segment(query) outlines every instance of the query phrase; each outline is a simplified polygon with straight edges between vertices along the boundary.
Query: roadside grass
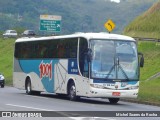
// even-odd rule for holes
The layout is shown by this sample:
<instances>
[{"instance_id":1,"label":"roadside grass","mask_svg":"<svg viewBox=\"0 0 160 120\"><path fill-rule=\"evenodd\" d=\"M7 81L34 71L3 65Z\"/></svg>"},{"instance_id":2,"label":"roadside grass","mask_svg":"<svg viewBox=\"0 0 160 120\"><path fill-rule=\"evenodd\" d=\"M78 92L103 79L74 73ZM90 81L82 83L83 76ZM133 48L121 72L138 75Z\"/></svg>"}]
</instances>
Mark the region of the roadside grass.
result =
<instances>
[{"instance_id":1,"label":"roadside grass","mask_svg":"<svg viewBox=\"0 0 160 120\"><path fill-rule=\"evenodd\" d=\"M140 86L138 100L140 101L147 102L151 103L160 104L160 77L158 78L157 78L153 80L146 81L142 81L140 82Z\"/></svg>"},{"instance_id":2,"label":"roadside grass","mask_svg":"<svg viewBox=\"0 0 160 120\"><path fill-rule=\"evenodd\" d=\"M0 71L5 77L5 84L8 85L12 85L12 81L13 82L12 80L13 66L13 52L15 39L13 38L7 38L3 39L5 38L0 38Z\"/></svg>"},{"instance_id":3,"label":"roadside grass","mask_svg":"<svg viewBox=\"0 0 160 120\"><path fill-rule=\"evenodd\" d=\"M147 42L141 41L143 42L138 42L138 47L139 51L141 51L144 55L145 63L143 68L141 68L140 85L138 100L152 103L160 103L160 77L151 80L147 80L147 79L160 72L160 44L156 42Z\"/></svg>"},{"instance_id":4,"label":"roadside grass","mask_svg":"<svg viewBox=\"0 0 160 120\"><path fill-rule=\"evenodd\" d=\"M139 43L138 41L138 51L142 52L144 54L144 58L145 62L144 61L144 66L145 67L141 68L141 73L140 80L142 81L146 80L157 73L160 72L160 43L158 46L157 43L159 42L145 42L140 41Z\"/></svg>"}]
</instances>

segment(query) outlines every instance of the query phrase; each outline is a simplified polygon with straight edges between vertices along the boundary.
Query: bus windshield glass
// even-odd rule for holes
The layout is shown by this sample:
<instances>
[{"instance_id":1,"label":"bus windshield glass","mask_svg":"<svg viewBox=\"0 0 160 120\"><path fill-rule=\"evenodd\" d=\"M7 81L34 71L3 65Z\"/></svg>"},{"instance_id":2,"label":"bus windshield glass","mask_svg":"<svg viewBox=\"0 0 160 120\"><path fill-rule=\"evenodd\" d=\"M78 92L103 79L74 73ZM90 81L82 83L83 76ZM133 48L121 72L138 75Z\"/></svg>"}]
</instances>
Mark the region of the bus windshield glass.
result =
<instances>
[{"instance_id":1,"label":"bus windshield glass","mask_svg":"<svg viewBox=\"0 0 160 120\"><path fill-rule=\"evenodd\" d=\"M120 40L92 40L91 39L90 44L92 51L91 71L91 77L93 78L97 78L119 80L138 80L139 74L138 63L138 59L136 43L132 41Z\"/></svg>"}]
</instances>

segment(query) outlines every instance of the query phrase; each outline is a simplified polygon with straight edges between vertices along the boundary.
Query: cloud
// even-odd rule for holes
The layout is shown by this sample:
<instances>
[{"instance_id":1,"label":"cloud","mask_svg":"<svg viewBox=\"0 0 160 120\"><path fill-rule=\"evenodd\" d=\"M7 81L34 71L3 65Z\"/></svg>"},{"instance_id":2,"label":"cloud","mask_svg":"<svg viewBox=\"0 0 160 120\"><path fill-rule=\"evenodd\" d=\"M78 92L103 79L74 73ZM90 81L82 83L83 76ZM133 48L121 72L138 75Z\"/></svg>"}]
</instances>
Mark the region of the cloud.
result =
<instances>
[{"instance_id":1,"label":"cloud","mask_svg":"<svg viewBox=\"0 0 160 120\"><path fill-rule=\"evenodd\" d=\"M112 2L120 3L120 0L109 0Z\"/></svg>"}]
</instances>

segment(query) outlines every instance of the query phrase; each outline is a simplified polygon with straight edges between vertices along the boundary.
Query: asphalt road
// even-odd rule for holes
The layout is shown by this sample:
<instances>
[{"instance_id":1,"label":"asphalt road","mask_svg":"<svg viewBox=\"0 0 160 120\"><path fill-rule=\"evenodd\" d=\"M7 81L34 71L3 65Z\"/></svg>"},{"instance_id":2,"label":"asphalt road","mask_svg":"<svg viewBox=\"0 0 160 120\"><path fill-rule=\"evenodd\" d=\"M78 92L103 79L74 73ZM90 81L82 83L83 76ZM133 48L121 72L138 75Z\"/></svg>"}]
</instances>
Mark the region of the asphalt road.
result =
<instances>
[{"instance_id":1,"label":"asphalt road","mask_svg":"<svg viewBox=\"0 0 160 120\"><path fill-rule=\"evenodd\" d=\"M15 88L11 87L7 87L3 88L0 88L0 116L4 116L0 118L0 120L3 119L7 119L5 120L11 119L18 120L16 119L21 119L21 117L31 117L35 116L40 117L42 116L42 118L24 118L22 119L40 120L47 119L51 119L53 120L53 118L59 120L59 119L68 120L100 120L136 120L140 119L141 120L145 119L150 120L159 120L160 118L160 117L155 117L156 115L160 115L160 107L148 105L139 104L120 101L115 105L110 104L108 100L109 99L91 98L82 98L78 101L74 102L75 101L69 101L67 97L59 97L56 95L44 93L38 96L28 95L26 95L24 90L19 90ZM11 118L7 117L8 113L9 114L13 117ZM151 115L154 117L149 117L147 116ZM145 118L140 116L145 115Z\"/></svg>"}]
</instances>

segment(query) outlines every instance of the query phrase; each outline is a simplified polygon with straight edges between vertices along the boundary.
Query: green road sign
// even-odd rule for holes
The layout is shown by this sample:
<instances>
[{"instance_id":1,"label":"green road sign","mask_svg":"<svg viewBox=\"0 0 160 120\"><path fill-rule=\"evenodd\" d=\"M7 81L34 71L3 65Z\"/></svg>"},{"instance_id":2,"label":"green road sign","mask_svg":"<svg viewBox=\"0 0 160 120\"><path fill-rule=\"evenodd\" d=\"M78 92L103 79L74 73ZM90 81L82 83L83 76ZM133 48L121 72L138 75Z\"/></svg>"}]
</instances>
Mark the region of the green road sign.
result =
<instances>
[{"instance_id":1,"label":"green road sign","mask_svg":"<svg viewBox=\"0 0 160 120\"><path fill-rule=\"evenodd\" d=\"M60 32L61 30L61 16L46 15L41 15L40 18L40 30L43 31Z\"/></svg>"},{"instance_id":2,"label":"green road sign","mask_svg":"<svg viewBox=\"0 0 160 120\"><path fill-rule=\"evenodd\" d=\"M40 30L45 31L51 31L56 32L60 32L61 25L61 21L55 20L40 20Z\"/></svg>"}]
</instances>

